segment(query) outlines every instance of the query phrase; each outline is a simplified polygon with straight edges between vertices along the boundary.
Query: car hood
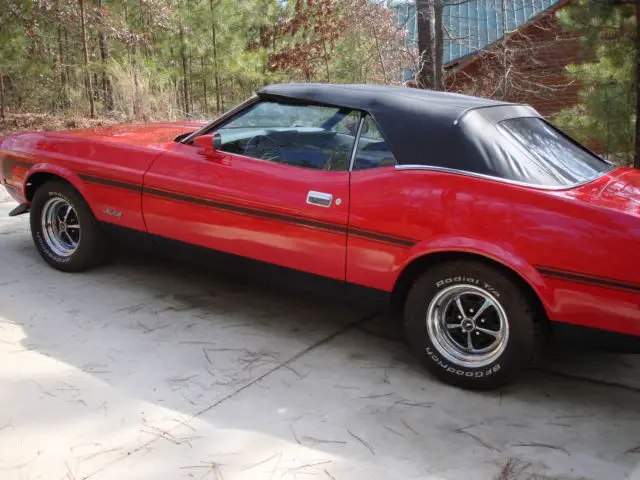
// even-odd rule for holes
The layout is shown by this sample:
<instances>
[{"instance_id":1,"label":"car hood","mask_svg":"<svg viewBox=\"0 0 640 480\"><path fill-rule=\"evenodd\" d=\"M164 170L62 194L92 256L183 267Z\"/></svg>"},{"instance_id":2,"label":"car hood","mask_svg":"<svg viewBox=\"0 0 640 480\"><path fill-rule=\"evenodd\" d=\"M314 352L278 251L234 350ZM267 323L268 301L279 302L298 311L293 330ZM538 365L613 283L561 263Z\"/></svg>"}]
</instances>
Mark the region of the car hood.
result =
<instances>
[{"instance_id":1,"label":"car hood","mask_svg":"<svg viewBox=\"0 0 640 480\"><path fill-rule=\"evenodd\" d=\"M108 126L85 129L80 129L64 131L60 131L47 134L50 137L67 137L91 139L116 143L122 143L134 146L154 147L166 144L173 141L175 137L181 134L193 131L203 126L207 122L183 122L150 123L144 124L123 124Z\"/></svg>"},{"instance_id":2,"label":"car hood","mask_svg":"<svg viewBox=\"0 0 640 480\"><path fill-rule=\"evenodd\" d=\"M597 181L579 188L572 192L572 196L591 204L630 215L640 218L640 170L631 168L617 168Z\"/></svg>"}]
</instances>

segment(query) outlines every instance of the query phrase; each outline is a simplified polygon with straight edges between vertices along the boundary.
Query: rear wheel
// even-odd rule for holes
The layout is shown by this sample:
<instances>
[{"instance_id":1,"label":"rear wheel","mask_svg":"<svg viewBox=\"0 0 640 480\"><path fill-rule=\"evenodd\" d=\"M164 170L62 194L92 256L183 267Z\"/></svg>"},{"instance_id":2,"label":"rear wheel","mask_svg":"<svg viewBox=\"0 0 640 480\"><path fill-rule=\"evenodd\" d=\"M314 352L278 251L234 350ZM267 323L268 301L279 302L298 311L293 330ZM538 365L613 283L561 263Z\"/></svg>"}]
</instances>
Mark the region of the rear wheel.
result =
<instances>
[{"instance_id":1,"label":"rear wheel","mask_svg":"<svg viewBox=\"0 0 640 480\"><path fill-rule=\"evenodd\" d=\"M534 352L536 338L533 309L529 298L512 280L499 269L477 262L460 261L444 263L433 267L416 281L408 294L405 310L405 328L409 344L416 355L436 377L451 384L470 389L489 389L498 387L509 382L529 364Z\"/></svg>"},{"instance_id":2,"label":"rear wheel","mask_svg":"<svg viewBox=\"0 0 640 480\"><path fill-rule=\"evenodd\" d=\"M86 270L99 264L104 260L106 249L104 238L98 223L83 197L70 185L62 181L52 180L41 186L36 192L32 201L30 217L31 231L36 247L45 261L54 268L64 271L71 272Z\"/></svg>"}]
</instances>

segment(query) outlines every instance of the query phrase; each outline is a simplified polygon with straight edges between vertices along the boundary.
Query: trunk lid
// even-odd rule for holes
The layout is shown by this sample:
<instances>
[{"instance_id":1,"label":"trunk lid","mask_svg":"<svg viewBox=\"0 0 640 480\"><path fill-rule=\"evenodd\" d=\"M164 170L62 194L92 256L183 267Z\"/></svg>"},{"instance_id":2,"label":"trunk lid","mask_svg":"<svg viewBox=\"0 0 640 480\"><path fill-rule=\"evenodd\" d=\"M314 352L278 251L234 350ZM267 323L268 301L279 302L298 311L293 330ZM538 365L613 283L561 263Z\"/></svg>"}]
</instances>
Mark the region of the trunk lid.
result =
<instances>
[{"instance_id":1,"label":"trunk lid","mask_svg":"<svg viewBox=\"0 0 640 480\"><path fill-rule=\"evenodd\" d=\"M579 188L565 192L569 195L577 199L596 206L631 215L640 218L640 170L631 168L621 168L616 169L596 181Z\"/></svg>"}]
</instances>

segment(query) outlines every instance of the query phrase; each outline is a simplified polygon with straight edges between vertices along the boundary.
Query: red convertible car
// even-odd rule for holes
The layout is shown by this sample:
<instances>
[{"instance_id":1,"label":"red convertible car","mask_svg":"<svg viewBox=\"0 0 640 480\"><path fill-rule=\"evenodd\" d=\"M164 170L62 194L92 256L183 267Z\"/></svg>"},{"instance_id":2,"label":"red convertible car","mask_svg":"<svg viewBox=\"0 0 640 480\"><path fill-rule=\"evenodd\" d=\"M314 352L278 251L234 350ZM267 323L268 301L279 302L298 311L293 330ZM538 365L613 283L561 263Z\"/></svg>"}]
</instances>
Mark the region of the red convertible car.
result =
<instances>
[{"instance_id":1,"label":"red convertible car","mask_svg":"<svg viewBox=\"0 0 640 480\"><path fill-rule=\"evenodd\" d=\"M574 341L590 338L632 346L640 335L640 171L616 166L588 151L542 118L532 107L452 94L397 87L362 85L287 84L270 86L211 123L174 123L120 126L51 133L25 133L6 136L0 144L1 183L20 204L11 214L30 213L33 239L43 259L56 269L74 273L98 265L106 258L108 232L114 227L187 246L198 246L385 292L402 308L408 344L434 375L457 386L479 389L496 387L513 379L531 359L539 339L570 332Z\"/></svg>"}]
</instances>

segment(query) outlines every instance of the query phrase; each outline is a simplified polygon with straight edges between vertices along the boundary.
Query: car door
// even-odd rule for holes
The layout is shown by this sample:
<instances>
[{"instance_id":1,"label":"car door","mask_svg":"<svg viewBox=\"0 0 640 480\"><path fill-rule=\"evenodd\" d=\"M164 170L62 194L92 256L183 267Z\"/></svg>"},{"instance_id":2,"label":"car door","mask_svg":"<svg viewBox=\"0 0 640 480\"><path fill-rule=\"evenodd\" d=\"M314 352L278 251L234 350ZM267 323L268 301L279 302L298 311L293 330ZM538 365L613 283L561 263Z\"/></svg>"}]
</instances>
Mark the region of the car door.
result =
<instances>
[{"instance_id":1,"label":"car door","mask_svg":"<svg viewBox=\"0 0 640 480\"><path fill-rule=\"evenodd\" d=\"M215 152L194 144L175 143L171 150L157 159L145 177L143 192L143 211L147 228L150 233L344 281L349 197L349 163L355 143L355 128L360 120L358 114L333 107L261 101L247 107L205 133L218 135L221 143Z\"/></svg>"},{"instance_id":2,"label":"car door","mask_svg":"<svg viewBox=\"0 0 640 480\"><path fill-rule=\"evenodd\" d=\"M378 125L369 114L364 117L353 162L350 183L350 192L351 196L347 256L348 257L346 281L385 291L392 290L397 269L404 264L412 246L418 242L408 236L407 225L425 216L422 204L414 204L414 192L411 186L407 184L407 176L396 171L397 160Z\"/></svg>"}]
</instances>

